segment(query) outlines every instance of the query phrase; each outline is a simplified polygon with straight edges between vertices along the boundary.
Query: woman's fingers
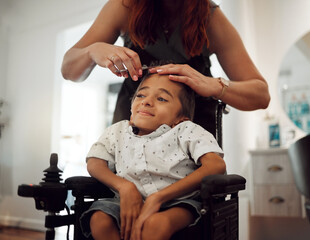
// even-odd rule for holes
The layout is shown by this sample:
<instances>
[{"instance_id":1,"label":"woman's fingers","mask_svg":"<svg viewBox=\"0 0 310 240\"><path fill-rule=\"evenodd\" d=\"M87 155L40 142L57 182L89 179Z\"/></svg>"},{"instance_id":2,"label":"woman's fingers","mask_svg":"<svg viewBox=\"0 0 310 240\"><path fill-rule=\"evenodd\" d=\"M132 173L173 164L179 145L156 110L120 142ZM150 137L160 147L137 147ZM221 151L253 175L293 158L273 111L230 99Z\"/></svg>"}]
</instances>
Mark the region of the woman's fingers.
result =
<instances>
[{"instance_id":1,"label":"woman's fingers","mask_svg":"<svg viewBox=\"0 0 310 240\"><path fill-rule=\"evenodd\" d=\"M92 45L90 55L93 61L100 66L105 68L109 68L111 72L118 76L128 77L128 73L134 81L138 80L138 76L142 76L142 71L141 62L138 54L130 49L129 48L117 46L105 43L97 43Z\"/></svg>"},{"instance_id":2,"label":"woman's fingers","mask_svg":"<svg viewBox=\"0 0 310 240\"><path fill-rule=\"evenodd\" d=\"M159 67L153 68L149 71L151 72L151 70L154 74L156 72L161 75L169 75L169 79L177 81L182 82L188 85L190 84L192 80L196 79L201 78L201 74L191 68L191 67L187 65L171 64L167 64L169 65L164 65Z\"/></svg>"},{"instance_id":3,"label":"woman's fingers","mask_svg":"<svg viewBox=\"0 0 310 240\"><path fill-rule=\"evenodd\" d=\"M174 81L183 83L187 85L192 88L194 87L194 85L192 79L190 79L190 78L186 76L170 75L169 74L169 79Z\"/></svg>"},{"instance_id":4,"label":"woman's fingers","mask_svg":"<svg viewBox=\"0 0 310 240\"><path fill-rule=\"evenodd\" d=\"M169 79L173 81L175 81L183 83L187 85L191 88L198 94L205 97L214 96L215 94L216 88L215 84L217 84L218 83L211 79L213 78L207 77L205 76L188 65L186 64L183 65L179 64L168 64L150 69L151 74L152 73L156 73L156 72L161 75L169 75Z\"/></svg>"},{"instance_id":5,"label":"woman's fingers","mask_svg":"<svg viewBox=\"0 0 310 240\"><path fill-rule=\"evenodd\" d=\"M137 80L139 79L137 78L142 76L142 67L140 59L138 54L135 52L129 49L125 49L125 52L128 57L124 59L124 64L125 64L127 68L129 73L133 80Z\"/></svg>"},{"instance_id":6,"label":"woman's fingers","mask_svg":"<svg viewBox=\"0 0 310 240\"><path fill-rule=\"evenodd\" d=\"M182 64L167 64L169 65L165 65L151 69L151 70L154 74L156 72L161 75L169 75L186 76L192 78L197 77L198 72L186 64L180 65Z\"/></svg>"},{"instance_id":7,"label":"woman's fingers","mask_svg":"<svg viewBox=\"0 0 310 240\"><path fill-rule=\"evenodd\" d=\"M101 64L97 63L99 65L103 67L104 67L108 68L111 72L120 77L123 76L120 72L119 74L119 71L114 62L115 61L115 57L114 55L110 57L109 56L105 64Z\"/></svg>"},{"instance_id":8,"label":"woman's fingers","mask_svg":"<svg viewBox=\"0 0 310 240\"><path fill-rule=\"evenodd\" d=\"M120 48L122 49L118 53L113 55L109 58L116 68L117 68L117 72L120 72L123 77L128 77L128 72L134 81L138 81L138 77L142 75L141 63L138 54L131 50L126 48Z\"/></svg>"},{"instance_id":9,"label":"woman's fingers","mask_svg":"<svg viewBox=\"0 0 310 240\"><path fill-rule=\"evenodd\" d=\"M157 67L151 68L148 70L152 73L156 73L157 72L159 74L178 74L180 71L179 67L183 65L172 64L168 64L166 65L159 66Z\"/></svg>"},{"instance_id":10,"label":"woman's fingers","mask_svg":"<svg viewBox=\"0 0 310 240\"><path fill-rule=\"evenodd\" d=\"M128 75L126 71L124 71L125 69L122 58L118 55L116 54L111 55L113 56L108 57L108 58L111 62L113 66L114 67L109 67L109 68L111 71L124 77L128 77Z\"/></svg>"}]
</instances>

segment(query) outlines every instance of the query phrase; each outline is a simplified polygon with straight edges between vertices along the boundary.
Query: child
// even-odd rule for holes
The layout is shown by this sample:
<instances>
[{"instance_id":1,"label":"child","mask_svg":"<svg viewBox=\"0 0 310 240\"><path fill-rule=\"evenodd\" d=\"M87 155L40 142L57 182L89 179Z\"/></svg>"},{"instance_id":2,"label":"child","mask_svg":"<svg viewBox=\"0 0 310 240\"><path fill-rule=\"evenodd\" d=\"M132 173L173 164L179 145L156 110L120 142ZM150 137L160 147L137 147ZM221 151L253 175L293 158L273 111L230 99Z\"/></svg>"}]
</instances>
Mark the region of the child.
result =
<instances>
[{"instance_id":1,"label":"child","mask_svg":"<svg viewBox=\"0 0 310 240\"><path fill-rule=\"evenodd\" d=\"M82 227L85 234L90 231L94 239L121 239L130 240L169 239L177 231L190 225L194 225L200 218L199 186L203 177L212 174L225 174L226 167L222 157L223 153L212 134L190 121L193 117L194 107L194 95L191 89L185 85L169 80L168 75L151 74L146 76L140 84L133 98L131 108L131 119L119 122L106 129L105 133L101 136L98 142L93 145L87 157L87 168L91 176L97 179L115 191L116 195L115 199L104 199L96 201L86 213L81 218ZM111 165L116 168L110 171Z\"/></svg>"}]
</instances>

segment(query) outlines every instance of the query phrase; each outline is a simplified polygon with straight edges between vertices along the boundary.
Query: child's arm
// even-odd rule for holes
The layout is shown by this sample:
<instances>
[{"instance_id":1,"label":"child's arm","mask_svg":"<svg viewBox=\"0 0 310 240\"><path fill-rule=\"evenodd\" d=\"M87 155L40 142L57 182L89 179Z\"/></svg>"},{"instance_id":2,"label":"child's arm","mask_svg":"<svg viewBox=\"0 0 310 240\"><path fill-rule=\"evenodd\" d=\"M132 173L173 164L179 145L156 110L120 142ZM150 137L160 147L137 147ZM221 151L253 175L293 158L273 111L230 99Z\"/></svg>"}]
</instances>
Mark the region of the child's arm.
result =
<instances>
[{"instance_id":1,"label":"child's arm","mask_svg":"<svg viewBox=\"0 0 310 240\"><path fill-rule=\"evenodd\" d=\"M192 173L186 177L165 188L160 191L149 196L146 200L141 211L140 215L135 224L133 231L133 239L141 239L141 231L144 222L148 217L157 212L162 204L168 201L185 195L199 189L202 178L208 175L217 174L224 174L226 170L226 166L224 160L218 155L214 153L207 153L200 157L200 161L202 165L196 170Z\"/></svg>"},{"instance_id":2,"label":"child's arm","mask_svg":"<svg viewBox=\"0 0 310 240\"><path fill-rule=\"evenodd\" d=\"M107 186L113 189L119 193L120 197L120 204L121 214L120 212L121 220L121 239L129 239L132 226L135 220L136 220L140 213L143 203L142 197L136 187L133 183L118 176L111 171L108 167L107 162L101 159L95 158L88 158L87 165L87 169L90 175Z\"/></svg>"},{"instance_id":3,"label":"child's arm","mask_svg":"<svg viewBox=\"0 0 310 240\"><path fill-rule=\"evenodd\" d=\"M181 197L187 194L199 189L201 184L202 178L208 175L219 174L224 174L226 171L226 165L222 157L215 153L206 153L199 158L200 163L201 161L201 166L191 174L184 178L167 187L156 193L158 200L163 203L176 198Z\"/></svg>"}]
</instances>

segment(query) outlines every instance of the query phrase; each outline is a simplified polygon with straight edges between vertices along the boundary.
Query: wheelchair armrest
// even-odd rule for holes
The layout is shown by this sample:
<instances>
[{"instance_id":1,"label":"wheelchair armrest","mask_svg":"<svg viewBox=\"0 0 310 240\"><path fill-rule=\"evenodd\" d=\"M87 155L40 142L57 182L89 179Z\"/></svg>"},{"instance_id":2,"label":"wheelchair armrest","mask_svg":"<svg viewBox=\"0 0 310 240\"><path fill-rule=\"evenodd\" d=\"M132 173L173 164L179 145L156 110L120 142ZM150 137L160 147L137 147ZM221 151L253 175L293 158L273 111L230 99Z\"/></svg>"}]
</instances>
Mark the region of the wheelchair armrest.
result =
<instances>
[{"instance_id":1,"label":"wheelchair armrest","mask_svg":"<svg viewBox=\"0 0 310 240\"><path fill-rule=\"evenodd\" d=\"M113 197L114 193L106 186L94 178L92 177L78 176L76 177L71 177L65 180L65 184L66 184L68 190L72 190L72 195L75 197L79 197L92 198L96 199L104 197L106 198Z\"/></svg>"},{"instance_id":2,"label":"wheelchair armrest","mask_svg":"<svg viewBox=\"0 0 310 240\"><path fill-rule=\"evenodd\" d=\"M230 175L210 175L203 178L201 185L201 195L203 199L210 197L210 196L227 194L238 193L238 191L246 189L245 188L246 179L241 176L233 174Z\"/></svg>"},{"instance_id":3,"label":"wheelchair armrest","mask_svg":"<svg viewBox=\"0 0 310 240\"><path fill-rule=\"evenodd\" d=\"M241 190L244 190L246 181L242 176L232 174L230 175L212 175L204 177L201 184L201 194L202 198L207 198L213 195L227 194L236 193ZM76 197L96 198L109 197L113 197L114 193L106 186L94 178L90 177L79 176L77 177L71 177L66 179L65 183L68 190L72 190L72 195Z\"/></svg>"}]
</instances>

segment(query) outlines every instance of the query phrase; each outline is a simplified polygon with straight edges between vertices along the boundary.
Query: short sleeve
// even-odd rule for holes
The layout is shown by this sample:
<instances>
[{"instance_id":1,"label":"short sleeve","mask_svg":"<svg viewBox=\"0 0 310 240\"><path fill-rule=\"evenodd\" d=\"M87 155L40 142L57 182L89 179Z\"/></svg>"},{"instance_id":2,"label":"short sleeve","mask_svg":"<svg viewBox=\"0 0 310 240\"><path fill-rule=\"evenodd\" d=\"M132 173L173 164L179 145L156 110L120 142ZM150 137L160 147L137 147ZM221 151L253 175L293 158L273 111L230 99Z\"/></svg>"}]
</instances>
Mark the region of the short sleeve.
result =
<instances>
[{"instance_id":1,"label":"short sleeve","mask_svg":"<svg viewBox=\"0 0 310 240\"><path fill-rule=\"evenodd\" d=\"M187 151L195 162L197 164L199 164L198 159L203 155L210 152L215 153L222 157L224 155L222 150L219 146L216 140L212 134L200 126L189 121L187 121L180 124L179 139L180 145L183 149L183 151Z\"/></svg>"},{"instance_id":2,"label":"short sleeve","mask_svg":"<svg viewBox=\"0 0 310 240\"><path fill-rule=\"evenodd\" d=\"M87 155L86 160L92 157L102 159L112 163L116 162L115 161L115 144L114 129L113 124L111 127L107 128L101 136L98 141L93 144Z\"/></svg>"}]
</instances>

